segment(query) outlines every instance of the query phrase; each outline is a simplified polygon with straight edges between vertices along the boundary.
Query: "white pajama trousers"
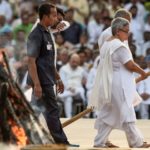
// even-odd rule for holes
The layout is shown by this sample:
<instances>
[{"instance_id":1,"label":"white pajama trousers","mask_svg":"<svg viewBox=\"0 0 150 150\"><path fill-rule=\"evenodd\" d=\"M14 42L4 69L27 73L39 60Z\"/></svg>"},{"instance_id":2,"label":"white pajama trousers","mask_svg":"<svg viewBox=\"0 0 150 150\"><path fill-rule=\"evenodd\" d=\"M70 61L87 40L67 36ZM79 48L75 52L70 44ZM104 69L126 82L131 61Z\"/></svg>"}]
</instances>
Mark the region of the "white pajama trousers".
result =
<instances>
[{"instance_id":1,"label":"white pajama trousers","mask_svg":"<svg viewBox=\"0 0 150 150\"><path fill-rule=\"evenodd\" d=\"M72 116L72 110L73 112L72 108L73 110L72 106L73 100L73 96L77 95L75 94L80 94L81 97L83 101L85 101L84 90L83 88L76 88L76 89L75 93L73 93L69 91L65 90L62 94L59 94L59 97L64 103L65 116L68 118L71 118Z\"/></svg>"},{"instance_id":2,"label":"white pajama trousers","mask_svg":"<svg viewBox=\"0 0 150 150\"><path fill-rule=\"evenodd\" d=\"M138 148L138 147L142 146L143 142L143 138L140 132L135 125L134 121L129 123L123 123L123 126L122 127L125 132L129 146L134 148ZM110 133L113 129L112 127L107 124L103 122L102 122L98 129L98 132L94 140L94 146L99 147L108 147L105 145L108 139L108 137Z\"/></svg>"}]
</instances>

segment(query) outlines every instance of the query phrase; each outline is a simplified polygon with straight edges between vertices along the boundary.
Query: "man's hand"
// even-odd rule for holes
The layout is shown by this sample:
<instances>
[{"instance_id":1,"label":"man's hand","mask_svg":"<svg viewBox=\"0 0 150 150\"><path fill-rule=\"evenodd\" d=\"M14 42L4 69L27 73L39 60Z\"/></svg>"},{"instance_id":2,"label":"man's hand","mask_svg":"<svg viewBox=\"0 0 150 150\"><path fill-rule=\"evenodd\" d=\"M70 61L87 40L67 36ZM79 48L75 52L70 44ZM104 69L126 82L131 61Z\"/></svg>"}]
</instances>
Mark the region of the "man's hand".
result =
<instances>
[{"instance_id":1,"label":"man's hand","mask_svg":"<svg viewBox=\"0 0 150 150\"><path fill-rule=\"evenodd\" d=\"M147 78L148 76L146 72L143 72L143 74L141 74L141 76L143 80Z\"/></svg>"},{"instance_id":2,"label":"man's hand","mask_svg":"<svg viewBox=\"0 0 150 150\"><path fill-rule=\"evenodd\" d=\"M56 28L58 31L59 32L63 30L66 25L65 23L61 22L57 24Z\"/></svg>"},{"instance_id":3,"label":"man's hand","mask_svg":"<svg viewBox=\"0 0 150 150\"><path fill-rule=\"evenodd\" d=\"M141 76L137 78L136 79L136 83L137 83L149 77L150 76L150 72L145 73L147 72L143 72L143 74L141 74Z\"/></svg>"},{"instance_id":4,"label":"man's hand","mask_svg":"<svg viewBox=\"0 0 150 150\"><path fill-rule=\"evenodd\" d=\"M142 93L141 96L144 101L146 101L149 97L150 99L150 94L144 93Z\"/></svg>"},{"instance_id":5,"label":"man's hand","mask_svg":"<svg viewBox=\"0 0 150 150\"><path fill-rule=\"evenodd\" d=\"M39 98L43 97L42 96L42 89L40 85L41 84L36 84L34 87L34 95Z\"/></svg>"},{"instance_id":6,"label":"man's hand","mask_svg":"<svg viewBox=\"0 0 150 150\"><path fill-rule=\"evenodd\" d=\"M64 85L61 79L60 79L56 81L57 92L59 93L63 93L64 91Z\"/></svg>"}]
</instances>

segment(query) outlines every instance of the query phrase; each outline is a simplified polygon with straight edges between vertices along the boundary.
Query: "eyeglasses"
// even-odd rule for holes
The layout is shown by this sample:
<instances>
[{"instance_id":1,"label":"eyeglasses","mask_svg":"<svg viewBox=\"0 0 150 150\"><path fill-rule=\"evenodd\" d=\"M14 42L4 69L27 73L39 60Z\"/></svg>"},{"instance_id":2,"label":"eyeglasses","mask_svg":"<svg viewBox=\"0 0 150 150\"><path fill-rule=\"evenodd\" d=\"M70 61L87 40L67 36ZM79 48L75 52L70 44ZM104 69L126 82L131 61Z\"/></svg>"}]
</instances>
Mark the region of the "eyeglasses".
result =
<instances>
[{"instance_id":1,"label":"eyeglasses","mask_svg":"<svg viewBox=\"0 0 150 150\"><path fill-rule=\"evenodd\" d=\"M118 29L121 31L125 33L130 34L130 32L122 29Z\"/></svg>"}]
</instances>

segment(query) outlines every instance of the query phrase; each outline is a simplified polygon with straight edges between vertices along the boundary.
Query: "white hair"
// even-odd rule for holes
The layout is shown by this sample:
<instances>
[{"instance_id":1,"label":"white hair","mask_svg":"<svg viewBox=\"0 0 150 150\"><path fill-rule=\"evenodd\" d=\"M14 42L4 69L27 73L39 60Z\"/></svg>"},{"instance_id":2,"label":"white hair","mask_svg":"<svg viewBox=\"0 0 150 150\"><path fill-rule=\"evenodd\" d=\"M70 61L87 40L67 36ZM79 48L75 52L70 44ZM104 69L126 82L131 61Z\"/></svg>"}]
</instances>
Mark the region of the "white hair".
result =
<instances>
[{"instance_id":1,"label":"white hair","mask_svg":"<svg viewBox=\"0 0 150 150\"><path fill-rule=\"evenodd\" d=\"M111 24L112 33L114 36L119 29L123 29L125 26L129 25L129 21L126 19L120 17L113 19L113 20Z\"/></svg>"},{"instance_id":2,"label":"white hair","mask_svg":"<svg viewBox=\"0 0 150 150\"><path fill-rule=\"evenodd\" d=\"M124 9L120 9L116 11L114 18L121 17L122 18L126 18L128 16L130 18L132 18L132 16L130 12Z\"/></svg>"}]
</instances>

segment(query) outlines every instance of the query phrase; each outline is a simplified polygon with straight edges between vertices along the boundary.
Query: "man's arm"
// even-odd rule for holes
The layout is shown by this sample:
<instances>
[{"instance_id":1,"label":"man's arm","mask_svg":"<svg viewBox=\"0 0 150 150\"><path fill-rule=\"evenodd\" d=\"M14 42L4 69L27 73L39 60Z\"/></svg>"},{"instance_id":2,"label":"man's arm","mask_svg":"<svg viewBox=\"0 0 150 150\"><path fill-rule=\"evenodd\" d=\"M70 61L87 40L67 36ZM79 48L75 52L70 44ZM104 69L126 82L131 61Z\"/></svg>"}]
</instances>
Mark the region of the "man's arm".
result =
<instances>
[{"instance_id":1,"label":"man's arm","mask_svg":"<svg viewBox=\"0 0 150 150\"><path fill-rule=\"evenodd\" d=\"M63 31L69 28L70 27L70 23L67 21L62 20L60 23L59 22L55 29L50 29L51 33L55 33Z\"/></svg>"},{"instance_id":2,"label":"man's arm","mask_svg":"<svg viewBox=\"0 0 150 150\"><path fill-rule=\"evenodd\" d=\"M67 21L62 20L60 23L59 22L55 29L50 29L51 33L55 33L63 31L70 27L70 23ZM33 30L37 25L40 21L38 18L37 20L33 26L31 30L32 32Z\"/></svg>"},{"instance_id":3,"label":"man's arm","mask_svg":"<svg viewBox=\"0 0 150 150\"><path fill-rule=\"evenodd\" d=\"M42 44L41 46L42 37L40 32L38 31L40 30L34 30L28 37L27 44L27 48L28 64L28 68L29 74L34 85L33 84L34 88L33 86L34 90L33 88L34 94L35 96L40 97L42 96L42 91L38 75L37 71L36 60L39 57L40 51Z\"/></svg>"},{"instance_id":4,"label":"man's arm","mask_svg":"<svg viewBox=\"0 0 150 150\"><path fill-rule=\"evenodd\" d=\"M32 57L29 56L28 59L28 68L29 74L33 82L34 86L34 95L38 97L41 97L42 95L42 90L38 76L37 71L36 62L35 64L36 58Z\"/></svg>"}]
</instances>

